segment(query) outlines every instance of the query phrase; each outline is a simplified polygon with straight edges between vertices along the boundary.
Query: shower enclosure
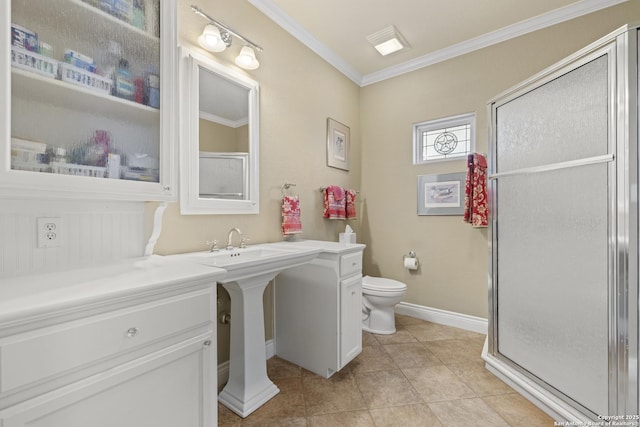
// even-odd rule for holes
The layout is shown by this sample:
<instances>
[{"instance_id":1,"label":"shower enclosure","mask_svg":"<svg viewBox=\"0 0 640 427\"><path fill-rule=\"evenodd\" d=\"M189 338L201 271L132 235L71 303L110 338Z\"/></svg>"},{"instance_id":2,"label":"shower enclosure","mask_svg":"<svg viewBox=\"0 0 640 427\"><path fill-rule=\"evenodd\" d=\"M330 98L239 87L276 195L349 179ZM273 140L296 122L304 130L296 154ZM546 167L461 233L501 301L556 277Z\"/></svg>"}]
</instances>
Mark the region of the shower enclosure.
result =
<instances>
[{"instance_id":1,"label":"shower enclosure","mask_svg":"<svg viewBox=\"0 0 640 427\"><path fill-rule=\"evenodd\" d=\"M629 425L638 424L638 55L638 27L625 26L492 100L489 104L491 119L490 143L491 253L489 302L490 312L488 340L484 356L488 368L511 384L559 421L602 422L612 417Z\"/></svg>"}]
</instances>

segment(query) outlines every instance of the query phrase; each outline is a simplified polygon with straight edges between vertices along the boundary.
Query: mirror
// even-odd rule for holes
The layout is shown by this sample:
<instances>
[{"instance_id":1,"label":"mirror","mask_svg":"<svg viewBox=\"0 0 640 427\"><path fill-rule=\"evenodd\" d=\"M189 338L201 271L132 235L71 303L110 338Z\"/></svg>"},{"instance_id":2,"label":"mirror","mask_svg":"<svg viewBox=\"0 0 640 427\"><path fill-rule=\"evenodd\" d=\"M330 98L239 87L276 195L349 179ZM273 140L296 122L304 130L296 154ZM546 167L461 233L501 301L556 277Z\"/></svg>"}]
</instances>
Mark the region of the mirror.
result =
<instances>
[{"instance_id":1,"label":"mirror","mask_svg":"<svg viewBox=\"0 0 640 427\"><path fill-rule=\"evenodd\" d=\"M183 48L181 52L181 115L182 125L180 142L181 168L180 202L182 214L238 214L259 213L258 164L259 131L258 126L258 105L259 87L257 83L240 72L222 65L205 56Z\"/></svg>"}]
</instances>

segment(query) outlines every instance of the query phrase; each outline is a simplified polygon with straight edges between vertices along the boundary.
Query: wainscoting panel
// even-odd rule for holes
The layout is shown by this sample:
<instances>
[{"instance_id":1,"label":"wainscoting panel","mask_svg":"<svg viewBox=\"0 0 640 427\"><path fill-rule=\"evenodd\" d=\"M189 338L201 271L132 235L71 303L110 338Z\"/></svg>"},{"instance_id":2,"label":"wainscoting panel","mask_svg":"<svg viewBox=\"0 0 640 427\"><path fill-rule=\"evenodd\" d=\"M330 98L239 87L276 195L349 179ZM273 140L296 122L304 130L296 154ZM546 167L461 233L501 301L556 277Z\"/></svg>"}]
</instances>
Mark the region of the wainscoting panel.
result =
<instances>
[{"instance_id":1,"label":"wainscoting panel","mask_svg":"<svg viewBox=\"0 0 640 427\"><path fill-rule=\"evenodd\" d=\"M28 274L36 274L108 263L127 258L143 256L144 247L144 203L134 202L108 202L50 201L11 200L3 199L0 203L0 278L4 278ZM52 217L60 219L59 235L61 239L59 247L37 248L37 218Z\"/></svg>"}]
</instances>

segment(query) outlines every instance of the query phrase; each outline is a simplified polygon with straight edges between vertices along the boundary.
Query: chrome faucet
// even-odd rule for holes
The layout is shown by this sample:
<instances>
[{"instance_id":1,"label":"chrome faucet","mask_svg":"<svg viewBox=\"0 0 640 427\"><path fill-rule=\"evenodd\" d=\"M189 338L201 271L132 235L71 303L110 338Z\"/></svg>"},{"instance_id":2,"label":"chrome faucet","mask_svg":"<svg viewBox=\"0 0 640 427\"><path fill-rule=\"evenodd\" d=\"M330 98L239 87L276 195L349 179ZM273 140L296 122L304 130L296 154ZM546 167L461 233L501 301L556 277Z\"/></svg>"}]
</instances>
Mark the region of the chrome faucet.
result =
<instances>
[{"instance_id":1,"label":"chrome faucet","mask_svg":"<svg viewBox=\"0 0 640 427\"><path fill-rule=\"evenodd\" d=\"M242 233L238 228L233 228L229 230L226 248L227 250L231 250L234 248L232 244L232 236L235 231L238 235L240 239L240 248L244 248L246 247L246 243Z\"/></svg>"},{"instance_id":2,"label":"chrome faucet","mask_svg":"<svg viewBox=\"0 0 640 427\"><path fill-rule=\"evenodd\" d=\"M215 240L211 241L205 241L206 246L207 245L211 245L210 248L210 252L216 252L219 250L217 246L218 242L218 240Z\"/></svg>"}]
</instances>

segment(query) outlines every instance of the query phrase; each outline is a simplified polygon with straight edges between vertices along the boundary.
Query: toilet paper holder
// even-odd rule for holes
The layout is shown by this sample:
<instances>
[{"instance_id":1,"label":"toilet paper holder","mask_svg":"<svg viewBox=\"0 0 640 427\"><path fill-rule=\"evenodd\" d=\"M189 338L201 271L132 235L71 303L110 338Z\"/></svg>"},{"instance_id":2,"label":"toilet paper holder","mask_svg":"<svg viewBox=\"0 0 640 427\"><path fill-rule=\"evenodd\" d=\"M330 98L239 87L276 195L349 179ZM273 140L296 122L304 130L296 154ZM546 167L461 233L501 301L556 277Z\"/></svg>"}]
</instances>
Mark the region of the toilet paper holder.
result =
<instances>
[{"instance_id":1,"label":"toilet paper holder","mask_svg":"<svg viewBox=\"0 0 640 427\"><path fill-rule=\"evenodd\" d=\"M404 255L403 254L403 259L406 258L417 258L417 256L415 252L413 251L409 251L409 253Z\"/></svg>"},{"instance_id":2,"label":"toilet paper holder","mask_svg":"<svg viewBox=\"0 0 640 427\"><path fill-rule=\"evenodd\" d=\"M403 263L408 258L415 259L415 268L418 268L419 264L419 259L418 261L417 255L415 251L409 251L409 253L404 255L403 256Z\"/></svg>"}]
</instances>

